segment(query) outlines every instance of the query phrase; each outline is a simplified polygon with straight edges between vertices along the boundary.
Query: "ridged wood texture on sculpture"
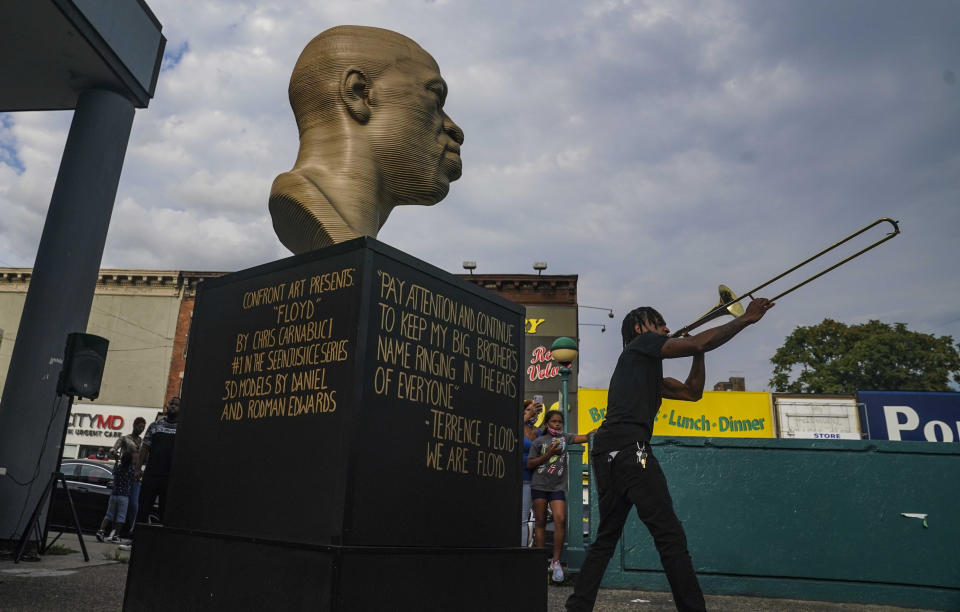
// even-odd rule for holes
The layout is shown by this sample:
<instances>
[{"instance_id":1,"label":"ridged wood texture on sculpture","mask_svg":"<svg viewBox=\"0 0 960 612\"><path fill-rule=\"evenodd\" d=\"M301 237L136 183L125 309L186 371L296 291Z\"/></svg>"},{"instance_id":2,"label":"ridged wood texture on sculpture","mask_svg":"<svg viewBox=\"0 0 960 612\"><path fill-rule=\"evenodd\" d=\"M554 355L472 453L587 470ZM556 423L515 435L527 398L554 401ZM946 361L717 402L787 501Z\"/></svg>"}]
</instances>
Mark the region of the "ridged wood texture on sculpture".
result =
<instances>
[{"instance_id":1,"label":"ridged wood texture on sculpture","mask_svg":"<svg viewBox=\"0 0 960 612\"><path fill-rule=\"evenodd\" d=\"M269 203L274 228L281 242L294 253L302 253L365 235L375 237L395 205L433 205L447 196L450 182L461 176L460 148L464 134L443 110L447 89L434 59L413 40L389 30L358 26L338 26L321 33L306 46L296 64L289 83L289 99L299 128L300 148L294 167L273 180Z\"/></svg>"}]
</instances>

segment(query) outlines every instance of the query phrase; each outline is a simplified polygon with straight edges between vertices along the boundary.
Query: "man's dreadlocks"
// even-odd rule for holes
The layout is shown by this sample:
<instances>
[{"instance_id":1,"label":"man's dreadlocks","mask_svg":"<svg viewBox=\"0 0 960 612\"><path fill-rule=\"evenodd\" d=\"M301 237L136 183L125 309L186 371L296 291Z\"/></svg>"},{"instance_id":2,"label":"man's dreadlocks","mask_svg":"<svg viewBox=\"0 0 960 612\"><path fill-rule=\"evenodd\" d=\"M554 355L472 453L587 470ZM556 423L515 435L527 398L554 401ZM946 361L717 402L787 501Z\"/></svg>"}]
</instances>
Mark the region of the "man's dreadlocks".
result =
<instances>
[{"instance_id":1,"label":"man's dreadlocks","mask_svg":"<svg viewBox=\"0 0 960 612\"><path fill-rule=\"evenodd\" d=\"M662 315L656 310L651 307L637 307L628 313L623 320L621 332L623 341L623 346L626 347L638 334L635 329L636 325L649 327L653 324L664 321Z\"/></svg>"}]
</instances>

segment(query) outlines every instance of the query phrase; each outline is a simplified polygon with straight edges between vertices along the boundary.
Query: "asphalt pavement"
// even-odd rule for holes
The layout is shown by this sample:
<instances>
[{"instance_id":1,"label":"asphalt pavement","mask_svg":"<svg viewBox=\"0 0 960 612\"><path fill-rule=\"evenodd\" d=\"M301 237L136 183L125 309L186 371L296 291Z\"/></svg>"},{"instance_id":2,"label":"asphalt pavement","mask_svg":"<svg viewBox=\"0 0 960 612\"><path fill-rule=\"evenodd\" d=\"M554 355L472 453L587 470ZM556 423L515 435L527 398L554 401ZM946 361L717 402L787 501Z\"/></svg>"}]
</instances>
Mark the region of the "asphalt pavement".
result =
<instances>
[{"instance_id":1,"label":"asphalt pavement","mask_svg":"<svg viewBox=\"0 0 960 612\"><path fill-rule=\"evenodd\" d=\"M31 555L14 565L11 550L0 543L0 611L118 611L122 609L129 554L110 543L100 543L90 536L84 536L90 559L84 562L76 535L64 534L56 544L64 554ZM738 612L901 612L914 609L885 606L734 596L716 596L706 595L708 610ZM599 612L668 612L675 609L669 593L626 590L602 589L595 610ZM548 585L548 612L561 612L566 598L572 590L572 579L568 578L562 586ZM529 606L520 606L517 611L529 612ZM277 610L286 610L282 602L278 602Z\"/></svg>"},{"instance_id":2,"label":"asphalt pavement","mask_svg":"<svg viewBox=\"0 0 960 612\"><path fill-rule=\"evenodd\" d=\"M707 609L711 611L732 612L901 612L908 610L915 611L920 609L872 605L736 596L705 595ZM676 610L670 593L627 590L601 589L595 608L595 612L670 612ZM548 612L560 612L564 610L563 602L572 591L572 586L550 586L548 590Z\"/></svg>"}]
</instances>

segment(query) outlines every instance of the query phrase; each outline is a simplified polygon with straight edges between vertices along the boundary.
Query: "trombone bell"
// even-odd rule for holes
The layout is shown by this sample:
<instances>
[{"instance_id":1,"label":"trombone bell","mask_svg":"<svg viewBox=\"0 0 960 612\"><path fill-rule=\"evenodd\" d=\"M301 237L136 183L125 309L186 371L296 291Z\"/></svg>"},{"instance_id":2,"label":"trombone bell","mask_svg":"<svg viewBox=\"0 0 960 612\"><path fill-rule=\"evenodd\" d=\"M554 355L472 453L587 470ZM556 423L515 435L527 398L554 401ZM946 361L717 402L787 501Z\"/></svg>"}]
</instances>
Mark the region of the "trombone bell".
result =
<instances>
[{"instance_id":1,"label":"trombone bell","mask_svg":"<svg viewBox=\"0 0 960 612\"><path fill-rule=\"evenodd\" d=\"M728 314L736 318L743 315L745 310L734 292L725 285L720 284L718 288L719 298L719 302L712 308L692 323L673 333L670 337L678 337L701 325L714 319Z\"/></svg>"},{"instance_id":2,"label":"trombone bell","mask_svg":"<svg viewBox=\"0 0 960 612\"><path fill-rule=\"evenodd\" d=\"M736 295L730 288L722 284L718 286L719 300L717 304L708 311L702 315L693 323L678 331L674 335L679 335L714 319L728 314L736 318L744 314L744 308L737 299Z\"/></svg>"},{"instance_id":3,"label":"trombone bell","mask_svg":"<svg viewBox=\"0 0 960 612\"><path fill-rule=\"evenodd\" d=\"M714 309L718 309L722 306L726 305L726 312L735 318L743 315L745 311L744 306L739 302L735 293L726 286L721 284L718 288L720 300Z\"/></svg>"}]
</instances>

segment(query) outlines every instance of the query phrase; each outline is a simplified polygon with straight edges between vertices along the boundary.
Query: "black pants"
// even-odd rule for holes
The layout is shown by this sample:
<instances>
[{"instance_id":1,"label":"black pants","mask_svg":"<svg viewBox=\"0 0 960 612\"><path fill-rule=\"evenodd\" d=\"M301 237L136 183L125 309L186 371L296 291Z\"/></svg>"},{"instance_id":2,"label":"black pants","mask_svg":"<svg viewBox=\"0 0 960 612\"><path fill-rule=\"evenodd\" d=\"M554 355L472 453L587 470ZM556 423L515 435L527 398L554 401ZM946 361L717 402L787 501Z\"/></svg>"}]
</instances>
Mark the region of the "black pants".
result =
<instances>
[{"instance_id":1,"label":"black pants","mask_svg":"<svg viewBox=\"0 0 960 612\"><path fill-rule=\"evenodd\" d=\"M147 523L149 515L152 511L155 499L159 498L159 518L161 523L163 523L167 492L168 476L154 476L149 474L145 474L142 480L139 503L137 522L142 523Z\"/></svg>"},{"instance_id":2,"label":"black pants","mask_svg":"<svg viewBox=\"0 0 960 612\"><path fill-rule=\"evenodd\" d=\"M652 535L672 591L677 609L681 611L705 611L705 602L687 548L687 541L681 524L674 511L666 480L660 465L652 453L648 454L645 469L637 460L636 449L627 447L610 462L606 453L591 457L598 494L600 516L597 537L590 546L572 594L566 602L567 611L588 611L593 609L603 574L619 540L630 509L636 506L637 513Z\"/></svg>"}]
</instances>

